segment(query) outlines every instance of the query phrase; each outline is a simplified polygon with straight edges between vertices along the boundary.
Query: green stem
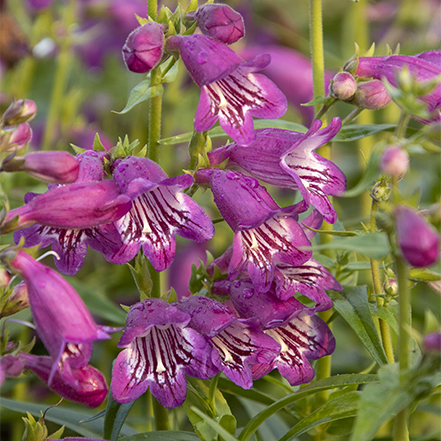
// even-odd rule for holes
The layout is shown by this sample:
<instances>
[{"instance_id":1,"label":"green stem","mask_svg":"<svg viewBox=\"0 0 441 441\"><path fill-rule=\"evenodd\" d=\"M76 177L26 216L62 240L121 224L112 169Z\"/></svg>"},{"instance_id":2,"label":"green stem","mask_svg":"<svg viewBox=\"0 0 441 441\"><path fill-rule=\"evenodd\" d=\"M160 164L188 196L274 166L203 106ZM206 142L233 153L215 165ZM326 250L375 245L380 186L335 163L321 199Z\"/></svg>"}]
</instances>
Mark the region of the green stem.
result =
<instances>
[{"instance_id":1,"label":"green stem","mask_svg":"<svg viewBox=\"0 0 441 441\"><path fill-rule=\"evenodd\" d=\"M407 126L410 119L410 115L406 112L402 111L400 115L400 117L399 121L395 130L395 137L399 139L404 138L406 133Z\"/></svg>"},{"instance_id":2,"label":"green stem","mask_svg":"<svg viewBox=\"0 0 441 441\"><path fill-rule=\"evenodd\" d=\"M159 148L160 146L158 142L160 138L161 134L162 99L162 95L161 95L150 98L149 132L148 151L148 158L155 162L159 163ZM151 87L161 85L161 72L159 66L151 71Z\"/></svg>"},{"instance_id":3,"label":"green stem","mask_svg":"<svg viewBox=\"0 0 441 441\"><path fill-rule=\"evenodd\" d=\"M156 428L157 431L166 430L170 430L169 414L167 410L155 399L153 400L154 404L154 409Z\"/></svg>"},{"instance_id":4,"label":"green stem","mask_svg":"<svg viewBox=\"0 0 441 441\"><path fill-rule=\"evenodd\" d=\"M329 99L328 97L328 102L325 103L319 111L314 117L314 119L319 119L323 117L327 112L338 100L339 99L333 98Z\"/></svg>"},{"instance_id":5,"label":"green stem","mask_svg":"<svg viewBox=\"0 0 441 441\"><path fill-rule=\"evenodd\" d=\"M364 109L358 108L356 108L347 115L342 121L342 127L348 124L354 120Z\"/></svg>"}]
</instances>

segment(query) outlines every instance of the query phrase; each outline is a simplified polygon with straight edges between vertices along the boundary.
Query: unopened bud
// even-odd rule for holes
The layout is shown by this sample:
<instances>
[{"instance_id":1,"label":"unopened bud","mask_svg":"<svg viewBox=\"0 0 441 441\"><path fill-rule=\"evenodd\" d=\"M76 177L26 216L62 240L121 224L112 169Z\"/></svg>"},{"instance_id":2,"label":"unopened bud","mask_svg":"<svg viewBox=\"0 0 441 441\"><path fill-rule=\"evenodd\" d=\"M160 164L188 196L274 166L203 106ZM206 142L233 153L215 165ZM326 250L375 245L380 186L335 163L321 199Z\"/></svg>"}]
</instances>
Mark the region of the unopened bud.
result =
<instances>
[{"instance_id":1,"label":"unopened bud","mask_svg":"<svg viewBox=\"0 0 441 441\"><path fill-rule=\"evenodd\" d=\"M398 177L402 176L407 171L409 164L409 156L406 150L405 150L399 146L395 145L386 148L383 152L380 162L380 167L383 172L391 176Z\"/></svg>"},{"instance_id":2,"label":"unopened bud","mask_svg":"<svg viewBox=\"0 0 441 441\"><path fill-rule=\"evenodd\" d=\"M26 283L23 281L16 285L13 289L11 294L4 305L0 313L1 318L9 316L21 311L29 307L29 302L28 291Z\"/></svg>"},{"instance_id":3,"label":"unopened bud","mask_svg":"<svg viewBox=\"0 0 441 441\"><path fill-rule=\"evenodd\" d=\"M423 342L423 347L426 353L427 352L436 352L440 353L441 351L441 333L437 332L439 333L432 333L425 336Z\"/></svg>"},{"instance_id":4,"label":"unopened bud","mask_svg":"<svg viewBox=\"0 0 441 441\"><path fill-rule=\"evenodd\" d=\"M244 22L242 16L228 5L222 4L205 4L194 13L186 15L188 18L197 20L198 26L203 34L223 43L227 44L231 44L237 41L245 35Z\"/></svg>"},{"instance_id":5,"label":"unopened bud","mask_svg":"<svg viewBox=\"0 0 441 441\"><path fill-rule=\"evenodd\" d=\"M34 101L22 99L18 101L14 101L8 108L3 115L2 119L4 125L9 126L19 124L30 120L35 117L37 109Z\"/></svg>"},{"instance_id":6,"label":"unopened bud","mask_svg":"<svg viewBox=\"0 0 441 441\"><path fill-rule=\"evenodd\" d=\"M75 182L78 176L79 170L79 164L75 157L66 152L58 151L49 151L47 152L35 152L29 153L23 157L14 157L10 159L6 158L2 164L1 170L9 172L19 171L23 171L36 178L49 183L56 183L63 184Z\"/></svg>"},{"instance_id":7,"label":"unopened bud","mask_svg":"<svg viewBox=\"0 0 441 441\"><path fill-rule=\"evenodd\" d=\"M333 97L343 101L348 100L352 98L356 92L357 88L357 84L353 76L348 72L338 72L335 76L331 81L329 88L329 92Z\"/></svg>"},{"instance_id":8,"label":"unopened bud","mask_svg":"<svg viewBox=\"0 0 441 441\"><path fill-rule=\"evenodd\" d=\"M148 72L158 64L162 58L164 45L164 25L156 22L149 22L137 28L130 33L122 49L123 60L130 71L138 73L144 73Z\"/></svg>"},{"instance_id":9,"label":"unopened bud","mask_svg":"<svg viewBox=\"0 0 441 441\"><path fill-rule=\"evenodd\" d=\"M3 288L7 287L9 284L11 276L10 276L9 272L2 268L0 268L0 289Z\"/></svg>"},{"instance_id":10,"label":"unopened bud","mask_svg":"<svg viewBox=\"0 0 441 441\"><path fill-rule=\"evenodd\" d=\"M383 84L380 80L372 80L367 82L359 83L358 87L354 97L351 102L355 105L363 109L374 110L378 110L383 108L387 106L391 100L391 98L388 92Z\"/></svg>"},{"instance_id":11,"label":"unopened bud","mask_svg":"<svg viewBox=\"0 0 441 441\"><path fill-rule=\"evenodd\" d=\"M6 130L4 134L0 138L0 151L17 151L22 149L32 138L32 129L28 123L22 123L17 126L13 131Z\"/></svg>"},{"instance_id":12,"label":"unopened bud","mask_svg":"<svg viewBox=\"0 0 441 441\"><path fill-rule=\"evenodd\" d=\"M390 195L390 188L387 182L383 180L378 182L374 185L374 186L371 193L371 197L377 202L381 202L386 201L389 199Z\"/></svg>"},{"instance_id":13,"label":"unopened bud","mask_svg":"<svg viewBox=\"0 0 441 441\"><path fill-rule=\"evenodd\" d=\"M398 293L398 284L396 280L397 279L390 278L386 278L386 279L383 285L384 290L387 295L395 297Z\"/></svg>"}]
</instances>

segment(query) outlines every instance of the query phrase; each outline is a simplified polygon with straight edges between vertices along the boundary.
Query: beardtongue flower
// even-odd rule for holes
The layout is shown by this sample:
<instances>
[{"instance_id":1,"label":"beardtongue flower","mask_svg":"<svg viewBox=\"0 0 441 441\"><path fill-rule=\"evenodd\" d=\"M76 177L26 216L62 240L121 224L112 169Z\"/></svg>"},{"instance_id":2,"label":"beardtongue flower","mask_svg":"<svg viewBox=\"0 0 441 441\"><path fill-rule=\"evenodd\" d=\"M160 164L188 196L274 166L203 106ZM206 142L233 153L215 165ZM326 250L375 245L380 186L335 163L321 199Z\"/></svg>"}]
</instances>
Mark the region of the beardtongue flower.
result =
<instances>
[{"instance_id":1,"label":"beardtongue flower","mask_svg":"<svg viewBox=\"0 0 441 441\"><path fill-rule=\"evenodd\" d=\"M199 28L203 34L223 43L227 44L231 44L237 41L245 35L244 22L242 16L228 5L224 4L205 4L197 9L194 13L187 14L187 18L191 20L196 20Z\"/></svg>"},{"instance_id":2,"label":"beardtongue flower","mask_svg":"<svg viewBox=\"0 0 441 441\"><path fill-rule=\"evenodd\" d=\"M257 363L271 363L280 352L280 345L263 332L255 328L252 320L251 327L246 320L241 320L225 305L215 300L199 296L194 296L177 303L176 307L191 315L191 320L188 325L204 336L208 338L213 348L211 355L213 364L231 380L246 390L253 386L252 366Z\"/></svg>"},{"instance_id":3,"label":"beardtongue flower","mask_svg":"<svg viewBox=\"0 0 441 441\"><path fill-rule=\"evenodd\" d=\"M88 246L103 254L107 258L117 252L122 246L121 236L112 222L94 227L73 229L37 224L14 232L14 241L18 244L21 238L25 237L25 246L30 247L38 245L43 248L52 244L52 249L58 256L54 263L60 273L72 275L77 273L83 265ZM77 182L88 182L101 181L103 176L102 159L105 154L90 150L76 156L79 166L79 170ZM39 195L29 193L24 197L27 204ZM50 191L58 187L50 186Z\"/></svg>"},{"instance_id":4,"label":"beardtongue flower","mask_svg":"<svg viewBox=\"0 0 441 441\"><path fill-rule=\"evenodd\" d=\"M441 69L441 51L429 51L414 55L414 57L419 59L433 64L439 68Z\"/></svg>"},{"instance_id":5,"label":"beardtongue flower","mask_svg":"<svg viewBox=\"0 0 441 441\"><path fill-rule=\"evenodd\" d=\"M277 259L282 262L294 265L299 265L310 259L312 253L301 248L310 246L310 242L297 221L297 213L306 209L303 204L281 209L271 197L265 188L259 185L256 179L244 175L236 172L217 169L201 169L196 173L195 178L198 183L208 183L211 187L215 203L225 220L235 233L234 237L232 258L229 264L229 280L236 278L243 270L247 271L257 290L264 292L269 289L274 278L275 264L273 260Z\"/></svg>"},{"instance_id":6,"label":"beardtongue flower","mask_svg":"<svg viewBox=\"0 0 441 441\"><path fill-rule=\"evenodd\" d=\"M13 377L17 377L23 372L24 366L23 361L17 356L11 354L7 354L0 357L0 388L6 379L6 378Z\"/></svg>"},{"instance_id":7,"label":"beardtongue flower","mask_svg":"<svg viewBox=\"0 0 441 441\"><path fill-rule=\"evenodd\" d=\"M397 87L397 74L406 66L417 81L422 83L427 81L432 80L441 75L441 69L438 57L441 57L441 51L435 51L435 54L426 53L426 57L422 54L415 56L394 55L383 57L360 57L354 74L362 78L386 79L393 87ZM441 120L441 82L431 92L419 98L427 104L429 113L433 113L433 117L427 120L418 119L425 123L432 123Z\"/></svg>"},{"instance_id":8,"label":"beardtongue flower","mask_svg":"<svg viewBox=\"0 0 441 441\"><path fill-rule=\"evenodd\" d=\"M356 92L357 88L357 84L353 76L348 72L339 72L331 81L329 88L329 90L332 96L340 100L346 101L352 98Z\"/></svg>"},{"instance_id":9,"label":"beardtongue flower","mask_svg":"<svg viewBox=\"0 0 441 441\"><path fill-rule=\"evenodd\" d=\"M93 342L109 338L107 329L97 325L81 299L74 289L56 272L35 260L26 253L19 250L14 258L8 262L9 267L19 273L26 283L28 289L29 303L33 319L37 332L51 356L53 365L48 381L50 383L60 363L67 364L73 368L81 368L87 364L91 355Z\"/></svg>"},{"instance_id":10,"label":"beardtongue flower","mask_svg":"<svg viewBox=\"0 0 441 441\"><path fill-rule=\"evenodd\" d=\"M340 129L341 123L340 118L334 118L328 126L319 131L322 121L316 120L306 134L292 131L277 129L264 129L256 130L256 140L246 148L234 143L208 153L209 160L211 165L217 165L228 159L228 165L237 165L256 178L273 185L300 190L306 204L312 204L331 224L337 220L335 210L329 201L327 195L340 196L346 188L346 179L342 171L330 161L313 152L317 148L323 145L332 139Z\"/></svg>"},{"instance_id":11,"label":"beardtongue flower","mask_svg":"<svg viewBox=\"0 0 441 441\"><path fill-rule=\"evenodd\" d=\"M82 366L81 368L71 368L68 366L58 366L53 375L52 372L53 361L51 357L39 356L25 353L21 353L19 357L24 363L24 367L32 371L55 392L62 397L70 401L92 408L99 406L105 399L108 392L108 388L104 377L101 372L89 365ZM52 374L52 379L49 379Z\"/></svg>"},{"instance_id":12,"label":"beardtongue flower","mask_svg":"<svg viewBox=\"0 0 441 441\"><path fill-rule=\"evenodd\" d=\"M125 348L118 356L115 362L112 374L111 390L114 400L121 403L130 403L146 392L149 387L152 394L157 398L161 405L167 408L173 408L180 405L184 402L186 394L186 380L185 375L203 379L209 378L216 374L217 370L211 362L211 348L205 338L196 331L187 326L191 318L190 315L160 299L149 299L141 302L131 307L127 317L126 328L118 346Z\"/></svg>"},{"instance_id":13,"label":"beardtongue flower","mask_svg":"<svg viewBox=\"0 0 441 441\"><path fill-rule=\"evenodd\" d=\"M246 62L224 44L203 35L194 34L189 36L178 35L170 37L167 41L166 47L167 51L179 51L183 61L189 73L201 90L201 95L194 122L195 131L202 132L208 130L219 120L221 126L228 135L240 145L249 145L254 139L253 121L251 117L264 118L279 118L285 113L287 106L286 98L276 85L265 76L255 73L270 64L270 57L264 54L260 54L250 61Z\"/></svg>"},{"instance_id":14,"label":"beardtongue flower","mask_svg":"<svg viewBox=\"0 0 441 441\"><path fill-rule=\"evenodd\" d=\"M403 205L395 206L394 214L395 214L397 236L398 244L406 260L412 265L416 267L423 267L431 265L438 260L440 251L439 243L440 241L439 236L435 230L422 216L418 214L411 208Z\"/></svg>"},{"instance_id":15,"label":"beardtongue flower","mask_svg":"<svg viewBox=\"0 0 441 441\"><path fill-rule=\"evenodd\" d=\"M79 164L75 157L66 152L58 151L48 151L46 152L33 152L29 153L23 157L16 156L10 159L6 158L1 165L1 171L13 172L18 171L23 171L36 178L49 183L67 184L77 181L79 170Z\"/></svg>"},{"instance_id":16,"label":"beardtongue flower","mask_svg":"<svg viewBox=\"0 0 441 441\"><path fill-rule=\"evenodd\" d=\"M164 25L154 22L149 22L137 28L130 33L122 49L123 60L129 70L138 73L147 73L159 63L163 55L164 39Z\"/></svg>"},{"instance_id":17,"label":"beardtongue flower","mask_svg":"<svg viewBox=\"0 0 441 441\"><path fill-rule=\"evenodd\" d=\"M351 102L353 104L362 109L374 110L378 110L383 108L387 106L390 102L391 98L383 83L379 80L375 80L359 83L355 94Z\"/></svg>"},{"instance_id":18,"label":"beardtongue flower","mask_svg":"<svg viewBox=\"0 0 441 441\"><path fill-rule=\"evenodd\" d=\"M187 239L197 242L203 242L212 238L214 234L214 226L201 207L181 190L190 186L194 179L189 175L185 175L169 178L157 164L147 158L129 157L115 163L113 176L124 194L132 199L133 205L131 210L114 224L121 236L123 245L119 251L109 258L112 263L122 264L128 262L137 254L141 246L145 255L157 271L162 271L169 267L173 261L176 249L176 243L175 234Z\"/></svg>"}]
</instances>

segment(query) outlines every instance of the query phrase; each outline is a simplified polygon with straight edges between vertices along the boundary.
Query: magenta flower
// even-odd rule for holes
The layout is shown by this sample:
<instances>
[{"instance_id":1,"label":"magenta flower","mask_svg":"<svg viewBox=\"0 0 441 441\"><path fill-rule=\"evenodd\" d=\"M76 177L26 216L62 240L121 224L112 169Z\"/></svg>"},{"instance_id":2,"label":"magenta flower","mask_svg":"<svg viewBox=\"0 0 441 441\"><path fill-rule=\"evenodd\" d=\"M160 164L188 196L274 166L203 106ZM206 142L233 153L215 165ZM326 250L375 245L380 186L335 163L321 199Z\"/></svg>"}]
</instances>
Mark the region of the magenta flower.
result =
<instances>
[{"instance_id":1,"label":"magenta flower","mask_svg":"<svg viewBox=\"0 0 441 441\"><path fill-rule=\"evenodd\" d=\"M141 246L144 253L157 271L162 271L169 267L173 260L176 249L176 243L175 234L199 243L211 239L214 233L214 226L201 207L188 196L182 193L182 189L189 187L194 179L189 175L185 175L169 178L157 164L147 158L129 157L115 163L113 176L123 192L133 201L132 209L114 224L122 239L123 245L118 252L111 256L109 260L114 263L121 264L128 262L137 254Z\"/></svg>"},{"instance_id":2,"label":"magenta flower","mask_svg":"<svg viewBox=\"0 0 441 441\"><path fill-rule=\"evenodd\" d=\"M9 128L5 130L5 134L0 136L0 151L9 151L7 152L17 151L21 150L32 138L33 131L28 123L22 123L13 128Z\"/></svg>"},{"instance_id":3,"label":"magenta flower","mask_svg":"<svg viewBox=\"0 0 441 441\"><path fill-rule=\"evenodd\" d=\"M353 104L362 109L374 110L378 110L383 108L387 106L390 102L391 98L384 84L379 80L375 79L373 80L359 83L355 94L351 102Z\"/></svg>"},{"instance_id":4,"label":"magenta flower","mask_svg":"<svg viewBox=\"0 0 441 441\"><path fill-rule=\"evenodd\" d=\"M440 241L439 236L433 227L420 215L411 208L403 205L395 206L395 212L396 228L398 244L406 260L412 265L416 267L423 267L431 265L436 262L439 258L440 249L439 244Z\"/></svg>"},{"instance_id":5,"label":"magenta flower","mask_svg":"<svg viewBox=\"0 0 441 441\"><path fill-rule=\"evenodd\" d=\"M11 354L7 354L0 357L0 388L6 379L12 377L12 378L17 377L23 372L24 367L23 361L17 356Z\"/></svg>"},{"instance_id":6,"label":"magenta flower","mask_svg":"<svg viewBox=\"0 0 441 441\"><path fill-rule=\"evenodd\" d=\"M194 13L187 14L187 18L197 21L197 25L203 34L216 40L226 44L231 44L237 41L245 35L244 22L242 16L228 5L224 4L205 4L197 9Z\"/></svg>"},{"instance_id":7,"label":"magenta flower","mask_svg":"<svg viewBox=\"0 0 441 441\"><path fill-rule=\"evenodd\" d=\"M297 212L305 209L303 204L281 209L271 197L265 188L259 185L256 179L231 171L226 171L218 169L205 169L197 171L195 178L200 183L208 183L213 193L214 201L225 220L235 233L234 237L232 258L229 264L229 280L234 279L246 269L257 290L265 292L269 289L274 278L275 266L275 259L291 265L300 265L309 259L312 253L302 248L310 246L310 242L297 221Z\"/></svg>"},{"instance_id":8,"label":"magenta flower","mask_svg":"<svg viewBox=\"0 0 441 441\"><path fill-rule=\"evenodd\" d=\"M380 161L380 167L383 172L391 176L401 177L408 169L410 160L407 151L398 145L392 145L387 147L386 147L382 154Z\"/></svg>"},{"instance_id":9,"label":"magenta flower","mask_svg":"<svg viewBox=\"0 0 441 441\"><path fill-rule=\"evenodd\" d=\"M109 338L108 330L97 325L81 299L72 286L65 281L59 274L38 262L23 251L18 251L14 259L9 262L10 267L19 273L26 283L28 290L29 302L32 315L38 334L51 356L53 366L48 382L50 383L60 363L67 364L72 368L81 368L87 364L92 354L92 342Z\"/></svg>"},{"instance_id":10,"label":"magenta flower","mask_svg":"<svg viewBox=\"0 0 441 441\"><path fill-rule=\"evenodd\" d=\"M149 22L137 28L130 33L122 49L123 59L126 66L130 71L138 73L144 73L148 72L160 62L163 54L164 40L164 25L154 22Z\"/></svg>"},{"instance_id":11,"label":"magenta flower","mask_svg":"<svg viewBox=\"0 0 441 441\"><path fill-rule=\"evenodd\" d=\"M107 396L108 388L104 377L101 372L88 364L79 368L72 368L68 365L59 365L53 373L53 361L51 357L37 356L21 352L20 357L24 363L24 367L32 371L56 393L67 400L92 408L99 406Z\"/></svg>"},{"instance_id":12,"label":"magenta flower","mask_svg":"<svg viewBox=\"0 0 441 441\"><path fill-rule=\"evenodd\" d=\"M415 76L416 81L421 82L432 80L441 75L441 70L439 58L441 58L441 51L434 51L436 52L422 54L415 56L393 55L382 57L359 57L355 74L362 78L386 79L392 86L397 87L397 73L407 66L411 74ZM420 100L427 103L429 112L432 116L427 120L417 119L426 124L441 121L441 82L433 90L426 95L420 97Z\"/></svg>"},{"instance_id":13,"label":"magenta flower","mask_svg":"<svg viewBox=\"0 0 441 441\"><path fill-rule=\"evenodd\" d=\"M256 140L246 148L234 143L208 153L211 165L217 165L228 159L228 165L237 165L256 178L273 185L300 190L306 204L312 204L331 224L337 220L335 210L329 201L327 195L340 196L346 188L346 179L342 171L330 161L312 151L330 141L340 129L341 123L340 118L334 118L328 126L320 131L321 121L315 120L307 134L292 131L277 129L266 129L256 130Z\"/></svg>"},{"instance_id":14,"label":"magenta flower","mask_svg":"<svg viewBox=\"0 0 441 441\"><path fill-rule=\"evenodd\" d=\"M188 326L208 338L213 349L211 355L214 366L221 371L233 382L245 389L251 388L253 384L252 366L258 363L270 363L280 354L280 345L263 332L248 324L245 320L241 320L225 305L212 299L200 296L194 296L175 304L176 307L190 315L191 319Z\"/></svg>"},{"instance_id":15,"label":"magenta flower","mask_svg":"<svg viewBox=\"0 0 441 441\"><path fill-rule=\"evenodd\" d=\"M196 131L201 132L208 130L219 120L221 126L228 135L240 145L249 145L254 139L253 122L252 117L263 118L278 118L285 113L287 106L286 98L273 82L263 75L254 73L266 67L271 61L268 55L260 54L250 61L246 63L234 52L222 43L202 35L194 34L188 36L178 35L171 37L167 40L167 50L174 51L179 51L183 61L192 78L201 89L201 95L195 118L194 126Z\"/></svg>"},{"instance_id":16,"label":"magenta flower","mask_svg":"<svg viewBox=\"0 0 441 441\"><path fill-rule=\"evenodd\" d=\"M187 326L191 319L190 315L181 311L163 300L153 299L143 301L131 307L127 317L126 328L118 346L125 349L118 355L113 368L111 387L113 398L119 403L130 403L146 392L149 387L151 392L165 408L173 408L182 404L186 396L186 375L204 379L209 378L216 374L217 370L211 362L211 348L205 338L196 331Z\"/></svg>"}]
</instances>

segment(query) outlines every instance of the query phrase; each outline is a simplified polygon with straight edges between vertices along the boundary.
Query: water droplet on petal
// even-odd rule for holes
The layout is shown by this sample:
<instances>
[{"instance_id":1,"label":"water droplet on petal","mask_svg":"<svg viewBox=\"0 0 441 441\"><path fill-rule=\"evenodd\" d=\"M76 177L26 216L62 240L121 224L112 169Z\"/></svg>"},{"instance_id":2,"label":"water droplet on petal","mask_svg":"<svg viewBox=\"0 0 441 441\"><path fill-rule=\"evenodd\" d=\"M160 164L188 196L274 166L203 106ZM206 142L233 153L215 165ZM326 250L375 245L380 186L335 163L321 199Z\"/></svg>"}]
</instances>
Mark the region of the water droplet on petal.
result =
<instances>
[{"instance_id":1,"label":"water droplet on petal","mask_svg":"<svg viewBox=\"0 0 441 441\"><path fill-rule=\"evenodd\" d=\"M208 53L204 51L201 51L197 56L197 60L200 65L201 63L201 65L206 63L208 58Z\"/></svg>"},{"instance_id":2,"label":"water droplet on petal","mask_svg":"<svg viewBox=\"0 0 441 441\"><path fill-rule=\"evenodd\" d=\"M254 290L250 288L245 288L242 293L244 298L246 299L250 299L254 294Z\"/></svg>"}]
</instances>

